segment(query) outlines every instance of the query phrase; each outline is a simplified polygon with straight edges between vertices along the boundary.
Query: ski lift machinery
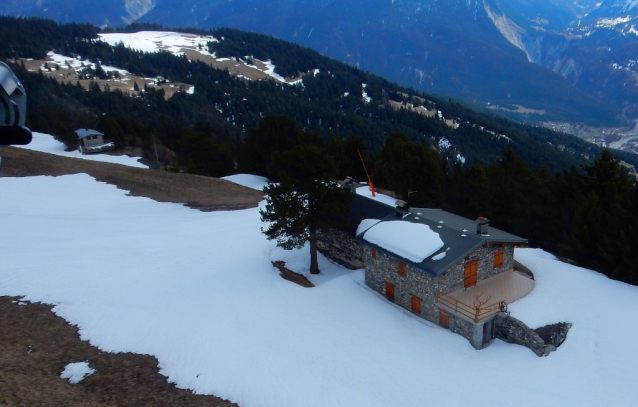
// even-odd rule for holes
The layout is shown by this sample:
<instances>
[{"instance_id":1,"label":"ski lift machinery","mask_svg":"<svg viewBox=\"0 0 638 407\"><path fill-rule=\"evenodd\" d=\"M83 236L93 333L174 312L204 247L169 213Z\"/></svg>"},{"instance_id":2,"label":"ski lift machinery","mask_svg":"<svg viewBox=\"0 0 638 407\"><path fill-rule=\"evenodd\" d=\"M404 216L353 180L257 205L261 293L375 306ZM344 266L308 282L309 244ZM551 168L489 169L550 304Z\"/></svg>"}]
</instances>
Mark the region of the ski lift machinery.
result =
<instances>
[{"instance_id":1,"label":"ski lift machinery","mask_svg":"<svg viewBox=\"0 0 638 407\"><path fill-rule=\"evenodd\" d=\"M25 126L26 122L27 101L25 89L19 80L8 65L0 61L0 146L17 145L25 145L30 143L32 139L32 132ZM0 169L3 160L0 156Z\"/></svg>"}]
</instances>

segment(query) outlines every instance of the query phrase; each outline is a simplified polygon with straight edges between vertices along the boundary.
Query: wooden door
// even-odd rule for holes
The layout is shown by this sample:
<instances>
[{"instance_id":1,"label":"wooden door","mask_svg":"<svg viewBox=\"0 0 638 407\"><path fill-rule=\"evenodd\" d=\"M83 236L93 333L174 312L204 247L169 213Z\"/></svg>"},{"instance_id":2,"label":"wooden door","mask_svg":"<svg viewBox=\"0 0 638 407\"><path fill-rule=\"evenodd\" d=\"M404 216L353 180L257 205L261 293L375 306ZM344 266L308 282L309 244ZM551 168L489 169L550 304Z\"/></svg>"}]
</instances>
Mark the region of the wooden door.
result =
<instances>
[{"instance_id":1,"label":"wooden door","mask_svg":"<svg viewBox=\"0 0 638 407\"><path fill-rule=\"evenodd\" d=\"M465 272L464 281L464 287L466 288L471 287L476 285L477 281L478 261L472 261L474 262L467 263L464 268Z\"/></svg>"},{"instance_id":2,"label":"wooden door","mask_svg":"<svg viewBox=\"0 0 638 407\"><path fill-rule=\"evenodd\" d=\"M449 329L449 314L446 312L442 310L439 310L439 325L447 329Z\"/></svg>"},{"instance_id":3,"label":"wooden door","mask_svg":"<svg viewBox=\"0 0 638 407\"><path fill-rule=\"evenodd\" d=\"M386 285L385 290L386 288L385 292L386 298L391 301L394 301L394 285L388 282L386 282L385 285Z\"/></svg>"},{"instance_id":4,"label":"wooden door","mask_svg":"<svg viewBox=\"0 0 638 407\"><path fill-rule=\"evenodd\" d=\"M421 312L421 299L413 295L411 295L411 309L413 313L420 314Z\"/></svg>"}]
</instances>

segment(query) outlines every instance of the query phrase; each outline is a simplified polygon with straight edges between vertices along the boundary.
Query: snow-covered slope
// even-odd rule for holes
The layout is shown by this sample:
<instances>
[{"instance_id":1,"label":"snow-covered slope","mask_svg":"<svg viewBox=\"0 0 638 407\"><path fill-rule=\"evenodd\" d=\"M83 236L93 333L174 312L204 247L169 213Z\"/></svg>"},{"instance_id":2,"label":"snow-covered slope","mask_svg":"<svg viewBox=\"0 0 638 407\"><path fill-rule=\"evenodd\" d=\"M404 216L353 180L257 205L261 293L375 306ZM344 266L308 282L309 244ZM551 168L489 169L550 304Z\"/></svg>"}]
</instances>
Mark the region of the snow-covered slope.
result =
<instances>
[{"instance_id":1,"label":"snow-covered slope","mask_svg":"<svg viewBox=\"0 0 638 407\"><path fill-rule=\"evenodd\" d=\"M0 295L24 295L26 300L55 304L54 312L79 327L82 338L107 351L147 353L158 356L161 372L180 387L228 398L243 407L354 406L374 407L439 405L454 406L633 406L638 398L635 367L638 363L638 315L630 310L638 308L638 288L607 279L598 273L567 265L538 250L517 250L516 258L534 271L537 286L531 294L510 306L511 313L534 327L560 321L573 322L567 341L547 358L538 358L529 349L497 341L485 350L475 351L464 338L413 316L365 287L362 271L348 271L320 257L321 275L309 277L317 287L305 289L280 278L269 261L284 260L291 269L306 273L309 262L307 250L284 252L263 237L258 209L229 212L199 212L176 204L158 203L146 198L126 196L126 192L82 174L56 177L0 178L0 245L2 252Z\"/></svg>"},{"instance_id":2,"label":"snow-covered slope","mask_svg":"<svg viewBox=\"0 0 638 407\"><path fill-rule=\"evenodd\" d=\"M65 151L65 145L61 142L57 140L52 136L48 134L33 132L33 138L30 144L16 147L68 157L96 161L113 163L142 168L148 168L148 166L139 162L139 157L132 157L124 155L94 154L84 155L77 150L71 151Z\"/></svg>"}]
</instances>

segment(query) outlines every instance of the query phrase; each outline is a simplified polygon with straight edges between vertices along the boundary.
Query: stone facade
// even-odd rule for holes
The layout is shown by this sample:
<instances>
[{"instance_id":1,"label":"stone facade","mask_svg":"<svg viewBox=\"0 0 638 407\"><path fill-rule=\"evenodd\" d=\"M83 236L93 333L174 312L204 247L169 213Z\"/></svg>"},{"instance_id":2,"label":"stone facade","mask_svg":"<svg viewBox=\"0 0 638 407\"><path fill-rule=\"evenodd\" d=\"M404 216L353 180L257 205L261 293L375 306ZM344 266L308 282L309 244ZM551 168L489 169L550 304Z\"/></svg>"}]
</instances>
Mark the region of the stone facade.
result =
<instances>
[{"instance_id":1,"label":"stone facade","mask_svg":"<svg viewBox=\"0 0 638 407\"><path fill-rule=\"evenodd\" d=\"M423 318L438 324L440 315L440 308L436 303L436 292L450 293L464 288L465 271L464 267L468 262L478 261L477 282L512 269L514 248L512 244L508 246L485 244L474 251L438 276L433 276L408 264L405 275L400 275L398 264L400 260L379 250L373 256L373 251L369 246L365 252L365 281L368 286L380 293L387 296L386 288L388 283L393 286L394 296L393 301L404 308L413 312L413 295L420 300L420 312L416 313ZM484 320L477 324L461 317L450 314L449 329L467 338L475 348L480 349L486 344L490 343L492 338L492 329L488 329L489 338L484 338L484 325L492 320ZM503 263L501 267L494 268L494 253L504 248Z\"/></svg>"},{"instance_id":2,"label":"stone facade","mask_svg":"<svg viewBox=\"0 0 638 407\"><path fill-rule=\"evenodd\" d=\"M407 309L411 310L411 294L421 298L421 316L431 321L438 323L439 308L435 304L437 290L446 293L454 292L464 287L464 264L478 260L477 282L511 269L513 265L513 254L514 250L512 246L505 248L503 265L498 268L493 268L493 255L502 247L493 245L485 245L478 248L465 258L459 261L439 276L433 276L408 264L406 276L398 274L398 259L377 249L376 258L372 257L372 250L368 246L365 252L366 284L376 291L385 295L385 283L389 282L395 286L395 302Z\"/></svg>"},{"instance_id":3,"label":"stone facade","mask_svg":"<svg viewBox=\"0 0 638 407\"><path fill-rule=\"evenodd\" d=\"M337 263L347 268L352 270L364 268L365 264L365 254L369 248L346 233L337 229L329 229L325 230L319 230L317 234L318 239L317 244L318 250L328 258Z\"/></svg>"}]
</instances>

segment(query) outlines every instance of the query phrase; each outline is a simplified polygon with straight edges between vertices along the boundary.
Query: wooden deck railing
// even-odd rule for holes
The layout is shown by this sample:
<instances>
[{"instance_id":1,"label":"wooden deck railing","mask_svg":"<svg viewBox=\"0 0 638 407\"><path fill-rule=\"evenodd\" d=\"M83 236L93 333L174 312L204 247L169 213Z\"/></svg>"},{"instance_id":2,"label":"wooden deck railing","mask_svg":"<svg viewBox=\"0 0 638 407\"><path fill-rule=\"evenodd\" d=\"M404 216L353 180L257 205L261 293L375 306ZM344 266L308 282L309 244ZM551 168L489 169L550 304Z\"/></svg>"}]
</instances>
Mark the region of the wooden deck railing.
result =
<instances>
[{"instance_id":1,"label":"wooden deck railing","mask_svg":"<svg viewBox=\"0 0 638 407\"><path fill-rule=\"evenodd\" d=\"M437 290L436 295L436 302L445 306L454 311L455 313L460 314L476 322L478 322L486 318L506 310L507 304L503 301L498 302L487 305L485 305L479 302L475 305L469 305L459 301L450 296L443 293Z\"/></svg>"}]
</instances>

